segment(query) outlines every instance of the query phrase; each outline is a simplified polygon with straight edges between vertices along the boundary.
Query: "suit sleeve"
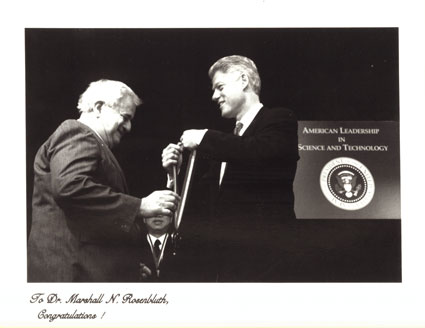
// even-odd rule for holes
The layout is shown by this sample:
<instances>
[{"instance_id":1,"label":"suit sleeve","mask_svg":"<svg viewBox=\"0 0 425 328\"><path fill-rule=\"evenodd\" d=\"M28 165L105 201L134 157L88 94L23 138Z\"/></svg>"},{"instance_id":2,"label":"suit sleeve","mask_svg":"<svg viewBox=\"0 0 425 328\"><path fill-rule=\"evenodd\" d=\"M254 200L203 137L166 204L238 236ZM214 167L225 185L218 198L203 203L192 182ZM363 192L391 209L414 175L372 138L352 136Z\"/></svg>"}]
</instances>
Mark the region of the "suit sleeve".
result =
<instances>
[{"instance_id":1,"label":"suit sleeve","mask_svg":"<svg viewBox=\"0 0 425 328\"><path fill-rule=\"evenodd\" d=\"M255 133L245 136L239 136L214 130L208 130L199 146L198 150L208 158L220 161L230 162L236 160L264 160L292 158L293 159L298 159L297 140L297 122L292 112L281 109L274 109L270 112L264 113L257 125Z\"/></svg>"},{"instance_id":2,"label":"suit sleeve","mask_svg":"<svg viewBox=\"0 0 425 328\"><path fill-rule=\"evenodd\" d=\"M81 130L70 129L63 133L58 135L57 139L52 142L53 146L49 149L51 158L50 163L52 190L53 196L59 205L65 210L78 215L76 216L92 222L85 222L89 227L93 222L97 229L113 227L126 232L130 231L138 213L141 201L140 199L126 194L117 189L105 184L102 177L109 172L101 172L100 164L102 160L100 146L93 135L88 132L81 132Z\"/></svg>"}]
</instances>

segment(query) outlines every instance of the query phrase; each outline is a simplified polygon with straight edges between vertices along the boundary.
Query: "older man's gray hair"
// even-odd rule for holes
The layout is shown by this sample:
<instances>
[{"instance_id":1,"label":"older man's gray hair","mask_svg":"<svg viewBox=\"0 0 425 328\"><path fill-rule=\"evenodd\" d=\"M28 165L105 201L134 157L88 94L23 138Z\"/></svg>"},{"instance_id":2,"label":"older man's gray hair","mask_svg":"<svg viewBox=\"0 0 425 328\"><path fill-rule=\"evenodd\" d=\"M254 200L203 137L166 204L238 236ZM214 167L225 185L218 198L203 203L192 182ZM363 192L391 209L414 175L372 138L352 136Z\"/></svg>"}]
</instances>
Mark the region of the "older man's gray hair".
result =
<instances>
[{"instance_id":1,"label":"older man's gray hair","mask_svg":"<svg viewBox=\"0 0 425 328\"><path fill-rule=\"evenodd\" d=\"M136 95L132 89L122 82L113 80L101 79L101 80L90 83L88 87L84 93L80 95L77 107L80 113L93 111L94 105L98 102L102 102L110 106L114 106L120 103L123 99L129 98L135 106L141 105L142 100Z\"/></svg>"}]
</instances>

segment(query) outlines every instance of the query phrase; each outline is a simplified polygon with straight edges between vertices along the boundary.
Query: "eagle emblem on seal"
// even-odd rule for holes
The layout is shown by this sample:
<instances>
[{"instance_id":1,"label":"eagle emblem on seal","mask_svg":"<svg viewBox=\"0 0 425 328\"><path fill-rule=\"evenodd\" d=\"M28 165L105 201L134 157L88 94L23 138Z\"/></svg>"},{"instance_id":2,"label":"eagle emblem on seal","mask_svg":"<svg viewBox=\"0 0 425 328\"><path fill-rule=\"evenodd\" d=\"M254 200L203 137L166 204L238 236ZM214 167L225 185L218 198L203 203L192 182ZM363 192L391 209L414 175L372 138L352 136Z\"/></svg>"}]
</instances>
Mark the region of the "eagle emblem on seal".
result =
<instances>
[{"instance_id":1,"label":"eagle emblem on seal","mask_svg":"<svg viewBox=\"0 0 425 328\"><path fill-rule=\"evenodd\" d=\"M336 179L338 183L334 186L335 190L338 194L343 195L347 198L357 197L358 193L362 189L362 185L361 184L357 184L357 175L354 173L350 171L346 170L340 172L336 175Z\"/></svg>"}]
</instances>

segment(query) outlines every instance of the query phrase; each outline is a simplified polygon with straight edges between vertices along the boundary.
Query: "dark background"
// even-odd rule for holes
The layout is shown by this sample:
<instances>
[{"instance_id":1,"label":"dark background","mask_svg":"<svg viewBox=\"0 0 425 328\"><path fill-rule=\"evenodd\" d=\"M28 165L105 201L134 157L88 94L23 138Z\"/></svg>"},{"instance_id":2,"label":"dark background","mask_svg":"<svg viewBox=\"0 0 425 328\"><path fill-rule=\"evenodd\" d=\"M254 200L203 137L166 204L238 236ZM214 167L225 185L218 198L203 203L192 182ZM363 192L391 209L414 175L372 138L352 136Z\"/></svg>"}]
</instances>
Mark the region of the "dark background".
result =
<instances>
[{"instance_id":1,"label":"dark background","mask_svg":"<svg viewBox=\"0 0 425 328\"><path fill-rule=\"evenodd\" d=\"M398 30L394 28L294 29L25 29L26 62L26 119L28 204L31 198L33 177L32 166L36 151L64 119L78 118L77 99L90 82L103 78L119 80L129 85L144 101L132 124L132 131L114 151L126 175L130 189L135 196L144 196L156 189L163 189L166 181L160 158L161 151L169 142L176 142L185 128L211 128L231 130L232 122L221 119L217 106L211 101L212 93L207 71L216 60L227 55L238 54L250 57L257 65L262 81L261 101L268 106L278 105L291 108L300 120L399 121L398 62ZM401 220L316 220L302 220L303 234L315 251L302 255L308 268L301 274L287 277L287 281L401 281ZM30 230L31 207L28 206L28 234ZM191 195L190 203L196 203L196 195Z\"/></svg>"}]
</instances>

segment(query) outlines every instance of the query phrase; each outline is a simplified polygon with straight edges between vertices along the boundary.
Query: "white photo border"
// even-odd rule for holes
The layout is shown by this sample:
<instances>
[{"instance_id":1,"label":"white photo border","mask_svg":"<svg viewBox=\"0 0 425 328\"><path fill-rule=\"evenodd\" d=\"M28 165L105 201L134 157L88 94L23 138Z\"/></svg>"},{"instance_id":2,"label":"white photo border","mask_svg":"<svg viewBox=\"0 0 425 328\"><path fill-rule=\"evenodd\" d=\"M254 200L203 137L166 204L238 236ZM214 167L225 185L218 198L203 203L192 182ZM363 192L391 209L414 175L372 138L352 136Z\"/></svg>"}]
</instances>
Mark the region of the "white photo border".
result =
<instances>
[{"instance_id":1,"label":"white photo border","mask_svg":"<svg viewBox=\"0 0 425 328\"><path fill-rule=\"evenodd\" d=\"M423 304L425 268L422 252L424 248L422 210L422 192L416 184L423 165L421 146L424 139L425 41L425 3L421 1L277 1L262 0L254 1L125 1L75 1L71 2L45 1L15 1L4 5L1 33L2 46L1 61L3 105L1 139L4 154L1 161L2 183L1 193L2 217L0 221L1 267L0 327L78 326L91 327L119 326L124 327L221 327L257 326L268 327L413 327L424 326ZM191 27L399 27L401 156L403 283L264 284L45 284L30 284L26 283L25 134L25 66L24 29L38 27L136 28ZM98 307L92 304L79 306L79 311L107 313L103 320L57 320L52 323L37 318L38 310L30 301L31 295L38 292L70 295L74 293L94 294L131 293L143 295L166 294L170 304L165 307L156 305L121 305ZM52 311L60 312L60 305L51 305Z\"/></svg>"}]
</instances>

